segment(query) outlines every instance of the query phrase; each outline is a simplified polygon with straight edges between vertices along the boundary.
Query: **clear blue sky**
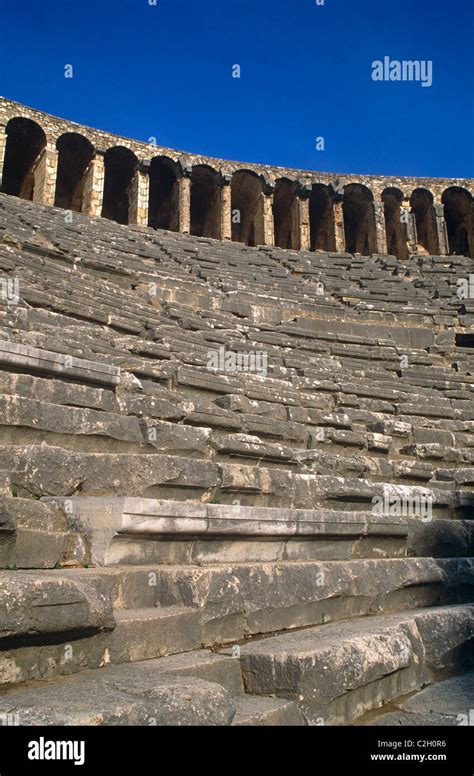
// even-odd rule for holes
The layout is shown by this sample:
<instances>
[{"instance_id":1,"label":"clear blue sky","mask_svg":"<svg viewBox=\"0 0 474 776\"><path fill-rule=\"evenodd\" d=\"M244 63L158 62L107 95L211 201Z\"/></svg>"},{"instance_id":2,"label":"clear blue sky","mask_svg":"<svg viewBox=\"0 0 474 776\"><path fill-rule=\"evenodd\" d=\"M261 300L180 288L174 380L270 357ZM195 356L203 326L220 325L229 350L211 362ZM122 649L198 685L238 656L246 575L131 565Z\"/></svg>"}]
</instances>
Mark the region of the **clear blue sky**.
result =
<instances>
[{"instance_id":1,"label":"clear blue sky","mask_svg":"<svg viewBox=\"0 0 474 776\"><path fill-rule=\"evenodd\" d=\"M0 0L1 47L0 94L48 112L95 127L142 140L155 136L159 144L213 156L323 171L426 176L469 177L474 175L473 106L474 83L473 40L473 0L400 0L390 3L380 0L326 0L322 7L313 0L156 0L156 7L147 0ZM373 82L371 63L387 56L392 60L432 60L433 85L428 89L415 82ZM73 79L63 77L66 63L74 66ZM324 137L325 151L315 150L315 138ZM232 78L232 65L241 65L241 79Z\"/></svg>"}]
</instances>

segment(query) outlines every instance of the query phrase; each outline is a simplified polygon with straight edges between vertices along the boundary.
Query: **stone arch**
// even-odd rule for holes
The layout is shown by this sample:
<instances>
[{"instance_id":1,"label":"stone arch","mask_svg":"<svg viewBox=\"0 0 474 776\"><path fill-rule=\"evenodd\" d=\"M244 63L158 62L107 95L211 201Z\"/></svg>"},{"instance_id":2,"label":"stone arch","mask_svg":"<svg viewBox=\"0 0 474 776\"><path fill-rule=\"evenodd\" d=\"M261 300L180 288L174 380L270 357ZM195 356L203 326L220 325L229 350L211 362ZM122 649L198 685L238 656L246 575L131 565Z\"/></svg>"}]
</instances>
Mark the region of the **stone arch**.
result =
<instances>
[{"instance_id":1,"label":"stone arch","mask_svg":"<svg viewBox=\"0 0 474 776\"><path fill-rule=\"evenodd\" d=\"M433 194L428 190L423 188L417 188L412 193L410 200L411 210L415 217L416 224L418 249L431 255L435 255L439 252L438 241L436 219Z\"/></svg>"},{"instance_id":2,"label":"stone arch","mask_svg":"<svg viewBox=\"0 0 474 776\"><path fill-rule=\"evenodd\" d=\"M309 204L310 234L310 247L312 251L321 250L332 251L336 251L334 213L332 192L329 186L322 184L313 184L310 197Z\"/></svg>"},{"instance_id":3,"label":"stone arch","mask_svg":"<svg viewBox=\"0 0 474 776\"><path fill-rule=\"evenodd\" d=\"M232 228L232 241L242 242L250 246L254 246L264 243L263 216L263 200L262 181L256 173L246 170L239 170L232 175L231 190Z\"/></svg>"},{"instance_id":4,"label":"stone arch","mask_svg":"<svg viewBox=\"0 0 474 776\"><path fill-rule=\"evenodd\" d=\"M71 132L62 134L58 139L56 145L58 153L58 161L55 198L55 205L70 210L81 212L83 199L85 175L94 154L94 149L89 140L80 134Z\"/></svg>"},{"instance_id":5,"label":"stone arch","mask_svg":"<svg viewBox=\"0 0 474 776\"><path fill-rule=\"evenodd\" d=\"M46 136L39 124L27 118L19 117L13 117L6 126L6 143L2 183L2 192L32 201L35 187L35 171L40 157L46 146Z\"/></svg>"},{"instance_id":6,"label":"stone arch","mask_svg":"<svg viewBox=\"0 0 474 776\"><path fill-rule=\"evenodd\" d=\"M474 257L473 209L473 198L469 191L461 187L454 186L448 188L443 192L441 200L444 206L444 214L448 237L449 253L454 254Z\"/></svg>"},{"instance_id":7,"label":"stone arch","mask_svg":"<svg viewBox=\"0 0 474 776\"><path fill-rule=\"evenodd\" d=\"M369 255L377 252L377 244L373 193L363 184L352 183L344 187L343 209L346 249L350 254L359 253L363 255Z\"/></svg>"},{"instance_id":8,"label":"stone arch","mask_svg":"<svg viewBox=\"0 0 474 776\"><path fill-rule=\"evenodd\" d=\"M148 225L156 229L163 229L173 231L179 231L179 191L178 187L179 171L178 165L169 157L159 156L152 159L149 172L149 202Z\"/></svg>"},{"instance_id":9,"label":"stone arch","mask_svg":"<svg viewBox=\"0 0 474 776\"><path fill-rule=\"evenodd\" d=\"M102 212L102 216L122 224L128 224L130 207L130 189L138 164L137 158L131 150L122 146L115 146L108 149L104 156L104 188Z\"/></svg>"},{"instance_id":10,"label":"stone arch","mask_svg":"<svg viewBox=\"0 0 474 776\"><path fill-rule=\"evenodd\" d=\"M299 236L299 220L298 199L297 194L299 186L298 182L293 182L287 178L281 178L276 181L273 197L273 211L275 242L275 246L285 249L298 249L300 241Z\"/></svg>"},{"instance_id":11,"label":"stone arch","mask_svg":"<svg viewBox=\"0 0 474 776\"><path fill-rule=\"evenodd\" d=\"M220 204L220 174L210 166L202 164L193 166L191 176L191 195L190 214L191 224L190 231L192 235L214 238L220 238L221 209Z\"/></svg>"},{"instance_id":12,"label":"stone arch","mask_svg":"<svg viewBox=\"0 0 474 776\"><path fill-rule=\"evenodd\" d=\"M400 189L393 187L388 187L382 192L381 197L384 209L386 232L387 249L388 253L396 256L402 260L408 259L409 254L407 242L408 238L407 230L407 226L402 219L402 211L404 196Z\"/></svg>"}]
</instances>

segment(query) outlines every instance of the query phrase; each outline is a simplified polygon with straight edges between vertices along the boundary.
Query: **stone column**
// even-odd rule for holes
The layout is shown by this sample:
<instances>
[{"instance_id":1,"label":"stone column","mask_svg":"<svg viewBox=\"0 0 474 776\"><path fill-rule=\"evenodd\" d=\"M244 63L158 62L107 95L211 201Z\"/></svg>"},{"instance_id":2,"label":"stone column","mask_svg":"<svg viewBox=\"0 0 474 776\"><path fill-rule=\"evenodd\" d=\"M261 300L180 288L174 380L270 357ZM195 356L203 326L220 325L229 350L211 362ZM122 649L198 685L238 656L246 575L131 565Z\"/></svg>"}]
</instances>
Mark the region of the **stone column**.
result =
<instances>
[{"instance_id":1,"label":"stone column","mask_svg":"<svg viewBox=\"0 0 474 776\"><path fill-rule=\"evenodd\" d=\"M333 201L333 213L335 236L335 246L336 252L345 252L346 248L345 243L345 234L344 225L343 206L342 208L343 200L342 195Z\"/></svg>"},{"instance_id":2,"label":"stone column","mask_svg":"<svg viewBox=\"0 0 474 776\"><path fill-rule=\"evenodd\" d=\"M440 203L434 204L437 230L437 238L439 254L445 256L449 255L449 245L447 229L444 213L444 204Z\"/></svg>"},{"instance_id":3,"label":"stone column","mask_svg":"<svg viewBox=\"0 0 474 776\"><path fill-rule=\"evenodd\" d=\"M375 202L373 202L376 236L376 253L381 254L387 254L387 245L386 226L384 206L383 203Z\"/></svg>"},{"instance_id":4,"label":"stone column","mask_svg":"<svg viewBox=\"0 0 474 776\"><path fill-rule=\"evenodd\" d=\"M273 214L273 200L274 184L270 182L262 182L262 241L263 245L274 246L275 242L274 217Z\"/></svg>"},{"instance_id":5,"label":"stone column","mask_svg":"<svg viewBox=\"0 0 474 776\"><path fill-rule=\"evenodd\" d=\"M179 232L187 234L190 234L191 224L191 216L190 212L191 204L191 178L192 168L187 166L182 168L182 174L178 181L178 196L179 218Z\"/></svg>"},{"instance_id":6,"label":"stone column","mask_svg":"<svg viewBox=\"0 0 474 776\"><path fill-rule=\"evenodd\" d=\"M33 202L54 206L58 160L58 153L54 144L48 142L36 161L33 172L34 178Z\"/></svg>"},{"instance_id":7,"label":"stone column","mask_svg":"<svg viewBox=\"0 0 474 776\"><path fill-rule=\"evenodd\" d=\"M6 129L6 125L0 122L0 190L2 190L3 171L4 165L6 145L7 140Z\"/></svg>"},{"instance_id":8,"label":"stone column","mask_svg":"<svg viewBox=\"0 0 474 776\"><path fill-rule=\"evenodd\" d=\"M220 240L232 240L232 213L231 199L232 195L231 188L232 175L223 175L220 184Z\"/></svg>"},{"instance_id":9,"label":"stone column","mask_svg":"<svg viewBox=\"0 0 474 776\"><path fill-rule=\"evenodd\" d=\"M407 246L409 253L414 254L418 253L418 240L415 214L411 212L411 205L409 199L404 199L401 207L400 214L401 221L405 226L406 230Z\"/></svg>"},{"instance_id":10,"label":"stone column","mask_svg":"<svg viewBox=\"0 0 474 776\"><path fill-rule=\"evenodd\" d=\"M311 186L303 184L300 187L297 194L298 234L298 244L297 249L302 250L309 251L311 246L310 225L310 219L309 200L311 193Z\"/></svg>"},{"instance_id":11,"label":"stone column","mask_svg":"<svg viewBox=\"0 0 474 776\"><path fill-rule=\"evenodd\" d=\"M144 226L148 225L149 184L149 171L151 160L146 159L140 163L130 184L129 199L129 224Z\"/></svg>"},{"instance_id":12,"label":"stone column","mask_svg":"<svg viewBox=\"0 0 474 776\"><path fill-rule=\"evenodd\" d=\"M90 216L100 217L102 213L105 172L104 159L105 149L96 147L94 156L89 165L84 177L84 184L82 208L82 212Z\"/></svg>"}]
</instances>

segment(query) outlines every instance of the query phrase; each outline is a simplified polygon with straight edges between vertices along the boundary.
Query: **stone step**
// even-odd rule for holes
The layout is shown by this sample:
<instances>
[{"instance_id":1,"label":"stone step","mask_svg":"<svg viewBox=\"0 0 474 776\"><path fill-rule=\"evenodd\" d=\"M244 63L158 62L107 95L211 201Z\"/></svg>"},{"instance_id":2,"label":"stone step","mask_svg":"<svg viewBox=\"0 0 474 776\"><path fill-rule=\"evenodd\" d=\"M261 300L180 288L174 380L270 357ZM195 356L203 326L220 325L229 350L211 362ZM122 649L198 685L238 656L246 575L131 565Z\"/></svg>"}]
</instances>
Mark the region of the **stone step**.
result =
<instances>
[{"instance_id":1,"label":"stone step","mask_svg":"<svg viewBox=\"0 0 474 776\"><path fill-rule=\"evenodd\" d=\"M83 498L52 499L46 503L61 507L71 528L78 531L89 545L92 564L100 566L121 564L143 565L153 563L185 563L198 564L243 561L307 560L319 558L339 560L359 557L402 556L406 554L407 522L403 518L367 512L327 510L297 510L285 508L252 507L130 498Z\"/></svg>"},{"instance_id":2,"label":"stone step","mask_svg":"<svg viewBox=\"0 0 474 776\"><path fill-rule=\"evenodd\" d=\"M54 573L20 571L0 573L0 617L4 633L0 635L0 685L79 672L84 669L177 653L241 641L250 637L318 625L384 612L393 612L472 599L473 559L434 560L414 559L330 562L290 562L275 564L249 564L207 567L117 567L62 570Z\"/></svg>"},{"instance_id":3,"label":"stone step","mask_svg":"<svg viewBox=\"0 0 474 776\"><path fill-rule=\"evenodd\" d=\"M392 615L384 615L328 625L262 639L241 646L241 661L246 690L253 694L276 695L296 702L310 724L344 724L399 697L418 690L431 681L436 673L457 668L471 655L474 635L474 606L465 605L428 609Z\"/></svg>"},{"instance_id":4,"label":"stone step","mask_svg":"<svg viewBox=\"0 0 474 776\"><path fill-rule=\"evenodd\" d=\"M239 696L243 696L244 692L240 663L238 659L203 649L190 652L171 655L148 661L149 665L154 667L156 671L169 676L183 677L184 676L200 679L220 685L233 697L236 703Z\"/></svg>"},{"instance_id":5,"label":"stone step","mask_svg":"<svg viewBox=\"0 0 474 776\"><path fill-rule=\"evenodd\" d=\"M33 687L16 688L0 695L0 715L15 717L20 726L52 725L69 726L87 725L98 726L229 726L236 716L236 706L230 694L221 685L190 676L169 675L156 668L154 660L148 660L142 663L133 663L83 672L74 676L47 682L36 683Z\"/></svg>"},{"instance_id":6,"label":"stone step","mask_svg":"<svg viewBox=\"0 0 474 776\"><path fill-rule=\"evenodd\" d=\"M111 663L135 662L196 649L200 647L202 642L201 631L201 620L199 611L190 607L168 606L163 608L130 610L124 609L115 611L116 627L110 637L109 651Z\"/></svg>"},{"instance_id":7,"label":"stone step","mask_svg":"<svg viewBox=\"0 0 474 776\"><path fill-rule=\"evenodd\" d=\"M452 677L438 682L407 697L392 702L387 708L365 715L353 724L376 726L402 726L406 727L415 726L472 726L474 719L473 703L474 695L474 671L456 677Z\"/></svg>"},{"instance_id":8,"label":"stone step","mask_svg":"<svg viewBox=\"0 0 474 776\"><path fill-rule=\"evenodd\" d=\"M236 714L231 725L240 727L249 726L304 726L306 723L302 714L296 705L290 701L276 698L270 698L247 695L234 700L236 708Z\"/></svg>"}]
</instances>

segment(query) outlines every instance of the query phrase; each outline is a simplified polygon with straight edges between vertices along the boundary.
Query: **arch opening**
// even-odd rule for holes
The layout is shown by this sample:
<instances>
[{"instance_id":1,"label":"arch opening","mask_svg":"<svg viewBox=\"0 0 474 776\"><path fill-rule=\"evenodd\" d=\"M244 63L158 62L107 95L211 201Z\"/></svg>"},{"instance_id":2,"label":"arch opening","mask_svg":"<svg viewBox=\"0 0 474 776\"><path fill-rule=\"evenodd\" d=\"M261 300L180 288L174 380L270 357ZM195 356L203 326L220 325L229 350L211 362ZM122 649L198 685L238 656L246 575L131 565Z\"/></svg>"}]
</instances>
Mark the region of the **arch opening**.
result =
<instances>
[{"instance_id":1,"label":"arch opening","mask_svg":"<svg viewBox=\"0 0 474 776\"><path fill-rule=\"evenodd\" d=\"M299 218L297 193L298 189L298 183L283 178L276 181L273 199L273 210L275 241L275 246L284 249L297 249L300 247L299 232Z\"/></svg>"},{"instance_id":2,"label":"arch opening","mask_svg":"<svg viewBox=\"0 0 474 776\"><path fill-rule=\"evenodd\" d=\"M263 195L261 181L255 173L248 171L239 171L233 174L231 186L232 232L232 240L251 246L255 246L264 242L263 225Z\"/></svg>"},{"instance_id":3,"label":"arch opening","mask_svg":"<svg viewBox=\"0 0 474 776\"><path fill-rule=\"evenodd\" d=\"M46 135L40 126L35 122L26 118L18 117L10 120L6 127L6 144L2 183L2 192L29 200L33 199L35 184L35 172L40 156L46 146Z\"/></svg>"},{"instance_id":4,"label":"arch opening","mask_svg":"<svg viewBox=\"0 0 474 776\"><path fill-rule=\"evenodd\" d=\"M135 154L127 148L119 146L107 149L104 159L104 187L102 217L116 221L121 224L128 224L130 208L130 189L138 164Z\"/></svg>"},{"instance_id":5,"label":"arch opening","mask_svg":"<svg viewBox=\"0 0 474 776\"><path fill-rule=\"evenodd\" d=\"M421 253L425 253L431 255L435 255L439 252L436 219L433 201L433 195L426 189L419 188L414 190L411 196L410 201L412 212L415 216L417 236L418 249Z\"/></svg>"},{"instance_id":6,"label":"arch opening","mask_svg":"<svg viewBox=\"0 0 474 776\"><path fill-rule=\"evenodd\" d=\"M220 238L221 207L220 202L220 174L206 165L197 165L192 168L191 181L191 226L190 230L192 235L213 238Z\"/></svg>"},{"instance_id":7,"label":"arch opening","mask_svg":"<svg viewBox=\"0 0 474 776\"><path fill-rule=\"evenodd\" d=\"M450 187L444 191L441 200L444 206L444 214L448 237L449 253L454 254L474 257L473 208L473 199L471 194L467 190L460 187Z\"/></svg>"},{"instance_id":8,"label":"arch opening","mask_svg":"<svg viewBox=\"0 0 474 776\"><path fill-rule=\"evenodd\" d=\"M334 218L333 199L329 187L323 184L314 184L312 188L309 203L310 233L310 245L312 251L320 250L331 251L336 251L335 226Z\"/></svg>"},{"instance_id":9,"label":"arch opening","mask_svg":"<svg viewBox=\"0 0 474 776\"><path fill-rule=\"evenodd\" d=\"M357 253L367 256L377 252L375 217L373 205L373 194L368 188L361 184L349 184L344 187L343 209L346 250L351 254Z\"/></svg>"},{"instance_id":10,"label":"arch opening","mask_svg":"<svg viewBox=\"0 0 474 776\"><path fill-rule=\"evenodd\" d=\"M58 139L56 146L58 153L58 162L55 199L55 206L81 212L83 199L85 175L93 157L94 151L92 144L84 137L76 133L66 133Z\"/></svg>"},{"instance_id":11,"label":"arch opening","mask_svg":"<svg viewBox=\"0 0 474 776\"><path fill-rule=\"evenodd\" d=\"M148 225L156 229L179 231L179 206L178 173L176 164L170 159L166 157L155 157L151 160L149 175L149 202Z\"/></svg>"},{"instance_id":12,"label":"arch opening","mask_svg":"<svg viewBox=\"0 0 474 776\"><path fill-rule=\"evenodd\" d=\"M402 260L408 259L409 254L408 245L407 225L402 220L403 193L398 189L394 187L389 187L383 191L381 197L384 209L386 232L387 249L388 253L396 256Z\"/></svg>"}]
</instances>

